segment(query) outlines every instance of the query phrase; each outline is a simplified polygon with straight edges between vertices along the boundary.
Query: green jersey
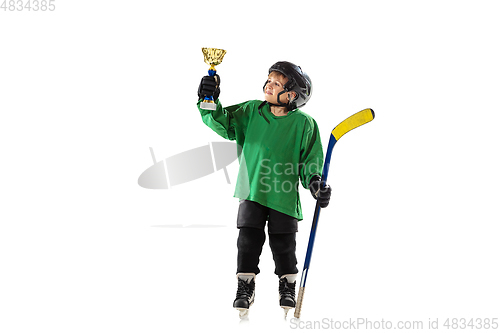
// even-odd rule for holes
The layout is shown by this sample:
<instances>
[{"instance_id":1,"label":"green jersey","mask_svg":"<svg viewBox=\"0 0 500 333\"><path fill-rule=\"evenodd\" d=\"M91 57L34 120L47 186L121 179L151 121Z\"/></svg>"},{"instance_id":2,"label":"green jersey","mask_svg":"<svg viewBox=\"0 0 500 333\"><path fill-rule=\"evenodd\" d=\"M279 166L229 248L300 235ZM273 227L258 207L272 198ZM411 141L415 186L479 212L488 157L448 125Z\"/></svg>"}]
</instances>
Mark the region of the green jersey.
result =
<instances>
[{"instance_id":1,"label":"green jersey","mask_svg":"<svg viewBox=\"0 0 500 333\"><path fill-rule=\"evenodd\" d=\"M312 177L316 175L321 176L323 164L323 154L320 136L317 124L313 118L298 109L289 112L284 116L275 116L270 110L270 106L262 101L254 100L224 108L217 99L217 110L204 110L199 107L201 99L198 106L203 122L221 136L229 140L235 140L238 146L239 160L240 164L234 196L238 198L257 202L265 206L302 220L302 212L298 189L300 182L304 188L308 188Z\"/></svg>"}]
</instances>

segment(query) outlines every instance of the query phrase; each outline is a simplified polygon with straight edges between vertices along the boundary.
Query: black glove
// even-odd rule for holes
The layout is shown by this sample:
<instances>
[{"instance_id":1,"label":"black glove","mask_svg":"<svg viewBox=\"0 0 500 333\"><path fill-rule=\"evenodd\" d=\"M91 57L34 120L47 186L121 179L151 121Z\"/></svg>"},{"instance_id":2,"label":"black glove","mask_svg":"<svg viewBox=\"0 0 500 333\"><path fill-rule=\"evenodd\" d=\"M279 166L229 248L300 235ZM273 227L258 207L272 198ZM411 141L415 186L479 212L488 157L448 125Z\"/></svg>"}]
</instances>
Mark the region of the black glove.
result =
<instances>
[{"instance_id":1,"label":"black glove","mask_svg":"<svg viewBox=\"0 0 500 333\"><path fill-rule=\"evenodd\" d=\"M316 175L311 179L310 185L309 183L309 188L313 197L318 201L321 208L325 208L328 206L331 195L331 188L329 185L323 186L322 183L323 183L320 177Z\"/></svg>"},{"instance_id":2,"label":"black glove","mask_svg":"<svg viewBox=\"0 0 500 333\"><path fill-rule=\"evenodd\" d=\"M207 96L213 96L215 102L218 98L220 93L220 78L218 74L215 74L215 76L204 76L201 81L198 90L198 95L199 99L204 99L206 95Z\"/></svg>"}]
</instances>

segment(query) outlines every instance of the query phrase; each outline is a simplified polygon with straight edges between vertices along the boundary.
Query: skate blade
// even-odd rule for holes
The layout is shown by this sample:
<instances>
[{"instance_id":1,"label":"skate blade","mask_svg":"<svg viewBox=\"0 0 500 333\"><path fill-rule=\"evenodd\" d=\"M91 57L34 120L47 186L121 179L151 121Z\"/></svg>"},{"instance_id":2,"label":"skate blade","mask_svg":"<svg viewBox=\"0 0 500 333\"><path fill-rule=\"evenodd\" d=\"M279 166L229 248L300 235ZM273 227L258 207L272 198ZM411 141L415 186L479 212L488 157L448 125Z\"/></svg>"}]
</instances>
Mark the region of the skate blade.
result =
<instances>
[{"instance_id":1,"label":"skate blade","mask_svg":"<svg viewBox=\"0 0 500 333\"><path fill-rule=\"evenodd\" d=\"M248 318L249 309L241 308L236 308L239 312L239 317L240 319L244 319Z\"/></svg>"},{"instance_id":2,"label":"skate blade","mask_svg":"<svg viewBox=\"0 0 500 333\"><path fill-rule=\"evenodd\" d=\"M282 307L284 311L284 319L287 319L287 315L289 310L293 308L291 307L282 306Z\"/></svg>"}]
</instances>

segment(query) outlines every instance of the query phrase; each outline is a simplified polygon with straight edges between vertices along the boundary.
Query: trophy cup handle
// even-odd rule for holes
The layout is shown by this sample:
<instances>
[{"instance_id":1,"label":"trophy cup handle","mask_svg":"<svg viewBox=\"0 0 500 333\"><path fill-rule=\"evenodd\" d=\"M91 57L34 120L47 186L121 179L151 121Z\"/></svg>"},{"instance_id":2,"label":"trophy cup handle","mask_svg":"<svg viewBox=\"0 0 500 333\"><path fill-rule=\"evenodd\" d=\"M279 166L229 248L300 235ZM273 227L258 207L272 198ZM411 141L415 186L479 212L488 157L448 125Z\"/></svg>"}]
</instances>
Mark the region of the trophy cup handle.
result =
<instances>
[{"instance_id":1,"label":"trophy cup handle","mask_svg":"<svg viewBox=\"0 0 500 333\"><path fill-rule=\"evenodd\" d=\"M200 104L200 108L206 110L216 110L216 104L214 100L213 96L205 96L204 101ZM208 71L209 76L215 76L216 72L215 68L212 64L211 67Z\"/></svg>"}]
</instances>

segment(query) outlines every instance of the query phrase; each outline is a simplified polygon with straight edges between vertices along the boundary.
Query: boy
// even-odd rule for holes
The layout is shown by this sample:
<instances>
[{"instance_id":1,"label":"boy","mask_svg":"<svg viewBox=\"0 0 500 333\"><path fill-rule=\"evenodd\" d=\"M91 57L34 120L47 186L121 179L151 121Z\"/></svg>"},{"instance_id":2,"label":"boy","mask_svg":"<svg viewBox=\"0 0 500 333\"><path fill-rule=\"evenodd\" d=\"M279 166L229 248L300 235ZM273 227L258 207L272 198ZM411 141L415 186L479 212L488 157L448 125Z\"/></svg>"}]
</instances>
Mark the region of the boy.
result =
<instances>
[{"instance_id":1,"label":"boy","mask_svg":"<svg viewBox=\"0 0 500 333\"><path fill-rule=\"evenodd\" d=\"M314 198L318 200L322 208L328 205L331 193L330 186L322 186L321 177L323 162L323 154L318 127L314 119L298 109L306 104L312 94L312 86L309 76L298 66L285 61L275 63L269 70L268 78L264 86L264 101L254 100L228 107L223 108L218 98L220 93L220 77L216 75L203 77L198 90L198 107L204 123L224 138L235 141L241 151L239 157L240 167L234 196L241 199L237 218L238 236L237 274L238 290L232 306L240 311L240 317L246 316L255 296L255 277L260 271L258 267L259 259L265 239L264 228L267 220L269 240L275 264L275 273L279 278L280 306L285 309L285 316L288 309L295 307L295 282L298 272L295 252L296 244L295 239L298 221L303 220L298 190L299 182L306 188L310 189ZM216 110L204 110L199 107L205 96L213 96L216 104Z\"/></svg>"}]
</instances>

